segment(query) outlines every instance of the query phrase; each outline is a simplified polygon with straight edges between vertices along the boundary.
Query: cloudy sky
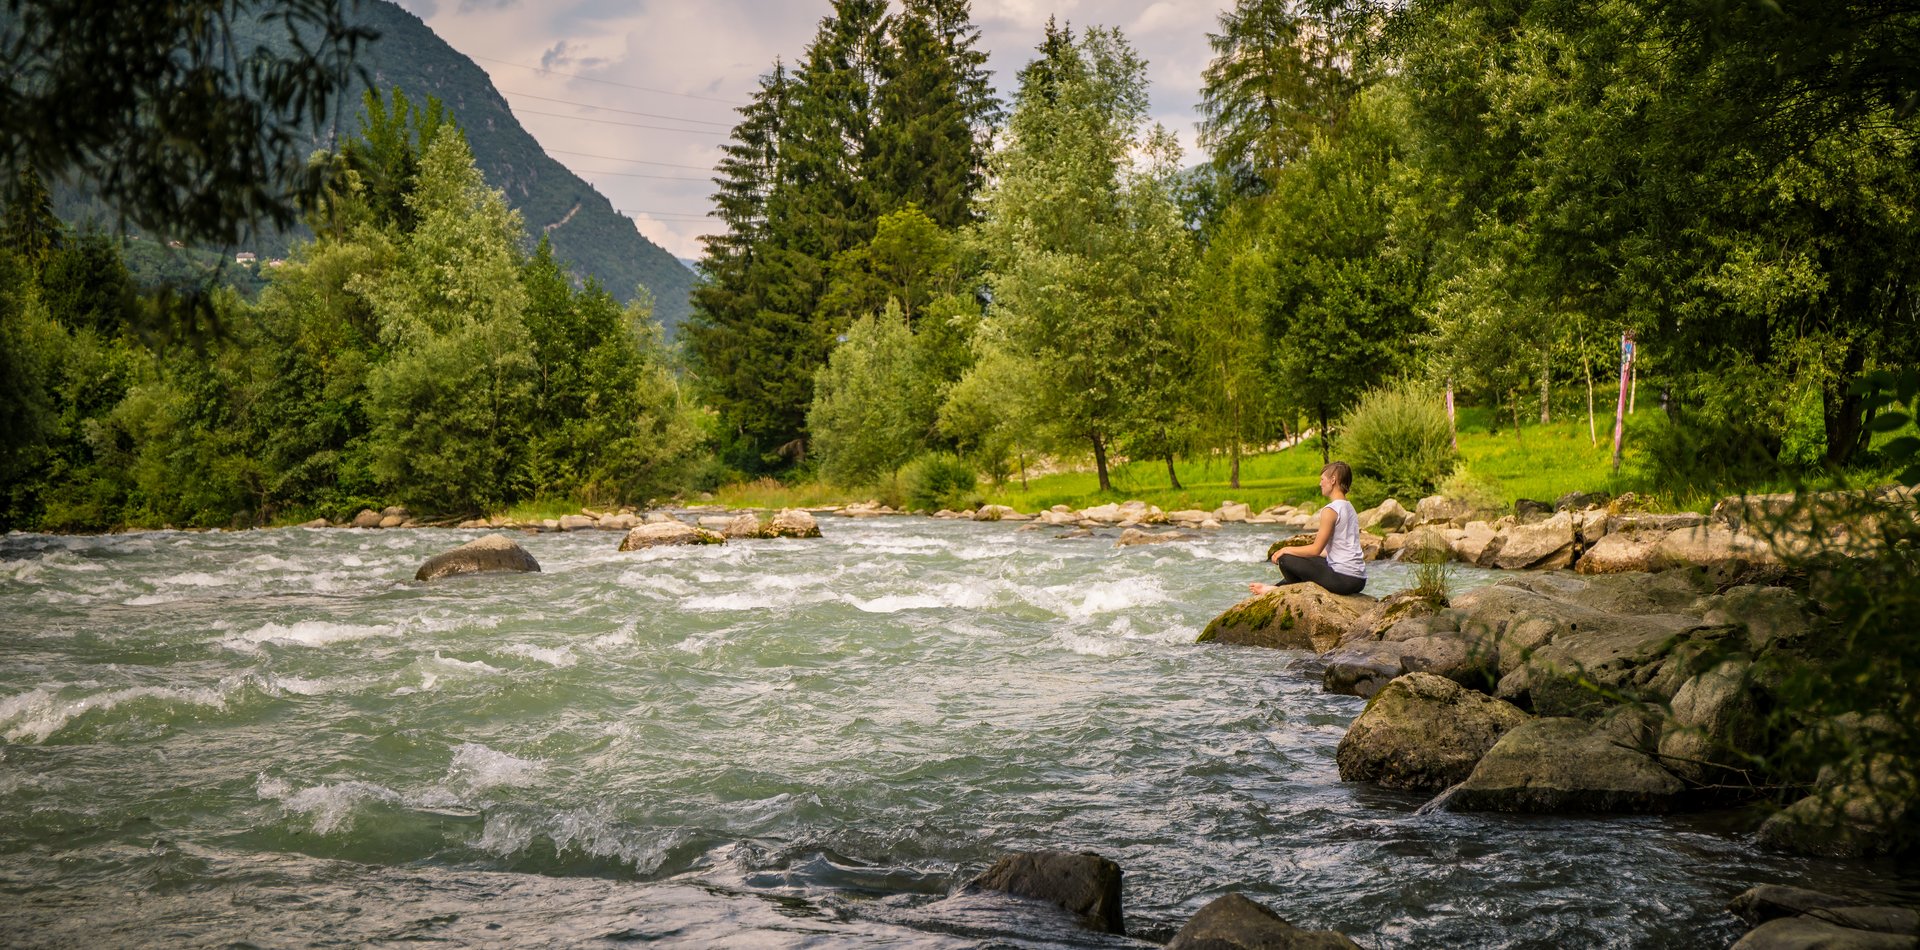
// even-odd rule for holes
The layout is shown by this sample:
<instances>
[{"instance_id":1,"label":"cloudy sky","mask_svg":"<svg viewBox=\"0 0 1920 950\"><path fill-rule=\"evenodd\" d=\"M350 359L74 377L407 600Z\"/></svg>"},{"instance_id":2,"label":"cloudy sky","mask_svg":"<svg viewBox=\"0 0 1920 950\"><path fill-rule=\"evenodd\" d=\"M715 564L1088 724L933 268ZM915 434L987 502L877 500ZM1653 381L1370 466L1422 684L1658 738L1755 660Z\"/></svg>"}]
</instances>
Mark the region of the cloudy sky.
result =
<instances>
[{"instance_id":1,"label":"cloudy sky","mask_svg":"<svg viewBox=\"0 0 1920 950\"><path fill-rule=\"evenodd\" d=\"M745 102L777 57L795 62L830 9L829 0L398 0L453 46L487 70L524 125L552 155L600 190L652 240L680 257L698 256L698 235L710 231L711 168L736 118L732 109ZM1200 75L1209 57L1206 37L1229 0L973 0L973 14L1002 97L1009 98L1016 71L1030 59L1050 13L1078 28L1090 24L1118 26L1148 61L1154 116L1179 136L1193 162Z\"/></svg>"}]
</instances>

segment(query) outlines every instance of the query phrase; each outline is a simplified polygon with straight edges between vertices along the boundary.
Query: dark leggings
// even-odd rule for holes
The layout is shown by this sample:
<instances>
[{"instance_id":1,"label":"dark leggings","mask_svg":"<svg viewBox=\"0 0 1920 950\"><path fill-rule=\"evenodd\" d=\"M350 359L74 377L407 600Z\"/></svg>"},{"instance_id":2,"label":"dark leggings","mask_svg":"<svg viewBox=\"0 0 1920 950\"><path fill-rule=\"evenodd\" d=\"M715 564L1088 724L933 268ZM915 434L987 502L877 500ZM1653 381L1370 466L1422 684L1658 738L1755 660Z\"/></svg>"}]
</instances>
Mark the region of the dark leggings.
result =
<instances>
[{"instance_id":1,"label":"dark leggings","mask_svg":"<svg viewBox=\"0 0 1920 950\"><path fill-rule=\"evenodd\" d=\"M1282 553L1277 563L1285 579L1277 587L1312 581L1335 595L1351 595L1360 593L1366 582L1364 577L1355 577L1332 570L1324 557Z\"/></svg>"}]
</instances>

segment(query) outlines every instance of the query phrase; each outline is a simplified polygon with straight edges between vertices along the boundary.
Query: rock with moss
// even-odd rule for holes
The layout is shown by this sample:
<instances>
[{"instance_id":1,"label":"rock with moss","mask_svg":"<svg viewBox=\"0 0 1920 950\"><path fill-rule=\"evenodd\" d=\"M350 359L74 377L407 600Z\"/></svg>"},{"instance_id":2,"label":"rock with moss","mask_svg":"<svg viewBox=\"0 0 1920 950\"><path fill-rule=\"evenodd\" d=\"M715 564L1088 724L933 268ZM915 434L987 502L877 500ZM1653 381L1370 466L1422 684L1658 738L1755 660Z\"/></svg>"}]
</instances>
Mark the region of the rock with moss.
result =
<instances>
[{"instance_id":1,"label":"rock with moss","mask_svg":"<svg viewBox=\"0 0 1920 950\"><path fill-rule=\"evenodd\" d=\"M1764 751L1766 716L1760 689L1750 678L1751 662L1730 658L1688 679L1671 698L1671 713L1657 747L1664 766L1689 781L1702 784L1737 780L1740 772L1751 765L1754 756Z\"/></svg>"},{"instance_id":2,"label":"rock with moss","mask_svg":"<svg viewBox=\"0 0 1920 950\"><path fill-rule=\"evenodd\" d=\"M1509 704L1468 689L1443 677L1427 673L1411 673L1395 679L1375 694L1364 712L1356 718L1337 748L1336 759L1342 780L1372 782L1394 789L1435 792L1464 779L1504 734L1528 721L1528 714Z\"/></svg>"},{"instance_id":3,"label":"rock with moss","mask_svg":"<svg viewBox=\"0 0 1920 950\"><path fill-rule=\"evenodd\" d=\"M1262 904L1236 894L1230 894L1213 900L1194 914L1166 946L1166 950L1358 950L1359 945L1340 933L1332 931L1308 931L1293 925Z\"/></svg>"},{"instance_id":4,"label":"rock with moss","mask_svg":"<svg viewBox=\"0 0 1920 950\"><path fill-rule=\"evenodd\" d=\"M1287 649L1307 649L1321 652L1333 648L1358 616L1375 603L1373 598L1362 595L1336 596L1315 584L1306 583L1285 586L1241 601L1213 620L1196 641Z\"/></svg>"},{"instance_id":5,"label":"rock with moss","mask_svg":"<svg viewBox=\"0 0 1920 950\"><path fill-rule=\"evenodd\" d=\"M428 559L416 572L415 581L425 582L456 575L496 572L539 572L541 568L535 559L518 544L500 534L490 534Z\"/></svg>"},{"instance_id":6,"label":"rock with moss","mask_svg":"<svg viewBox=\"0 0 1920 950\"><path fill-rule=\"evenodd\" d=\"M1920 803L1920 772L1913 761L1886 753L1857 758L1823 770L1812 793L1770 817L1759 829L1759 841L1773 847L1804 853L1848 857L1914 853L1920 846L1916 836L1916 803Z\"/></svg>"},{"instance_id":7,"label":"rock with moss","mask_svg":"<svg viewBox=\"0 0 1920 950\"><path fill-rule=\"evenodd\" d=\"M1671 811L1680 805L1686 785L1645 753L1619 741L1600 725L1572 718L1544 718L1524 723L1505 733L1477 763L1463 782L1448 791L1439 804L1448 810L1529 813L1657 813Z\"/></svg>"},{"instance_id":8,"label":"rock with moss","mask_svg":"<svg viewBox=\"0 0 1920 950\"><path fill-rule=\"evenodd\" d=\"M1442 563L1455 560L1457 556L1451 542L1442 529L1432 526L1422 526L1409 531L1401 541L1397 559L1407 563Z\"/></svg>"},{"instance_id":9,"label":"rock with moss","mask_svg":"<svg viewBox=\"0 0 1920 950\"><path fill-rule=\"evenodd\" d=\"M675 521L667 521L636 526L625 535L619 547L619 551L632 551L665 546L725 544L725 537L719 532Z\"/></svg>"},{"instance_id":10,"label":"rock with moss","mask_svg":"<svg viewBox=\"0 0 1920 950\"><path fill-rule=\"evenodd\" d=\"M1310 533L1303 533L1280 539L1272 543L1267 550L1266 560L1271 563L1276 553L1289 548L1305 546L1311 544L1314 539L1314 535Z\"/></svg>"}]
</instances>

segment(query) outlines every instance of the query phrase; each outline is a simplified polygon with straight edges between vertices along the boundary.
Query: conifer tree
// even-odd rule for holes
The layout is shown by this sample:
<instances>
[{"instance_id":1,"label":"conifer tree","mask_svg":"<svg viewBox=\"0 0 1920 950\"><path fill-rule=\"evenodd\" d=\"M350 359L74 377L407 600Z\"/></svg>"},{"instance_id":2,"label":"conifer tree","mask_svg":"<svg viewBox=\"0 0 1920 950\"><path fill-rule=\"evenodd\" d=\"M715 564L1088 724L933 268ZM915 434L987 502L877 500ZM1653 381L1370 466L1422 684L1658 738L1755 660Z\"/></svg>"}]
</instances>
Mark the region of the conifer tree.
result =
<instances>
[{"instance_id":1,"label":"conifer tree","mask_svg":"<svg viewBox=\"0 0 1920 950\"><path fill-rule=\"evenodd\" d=\"M1214 57L1205 71L1201 106L1200 143L1211 152L1214 169L1233 193L1243 195L1265 193L1276 170L1303 155L1316 134L1329 135L1337 129L1347 103L1359 86L1352 72L1354 25L1338 4L1299 2L1295 0L1237 0L1233 9L1220 13L1220 32L1208 34Z\"/></svg>"}]
</instances>

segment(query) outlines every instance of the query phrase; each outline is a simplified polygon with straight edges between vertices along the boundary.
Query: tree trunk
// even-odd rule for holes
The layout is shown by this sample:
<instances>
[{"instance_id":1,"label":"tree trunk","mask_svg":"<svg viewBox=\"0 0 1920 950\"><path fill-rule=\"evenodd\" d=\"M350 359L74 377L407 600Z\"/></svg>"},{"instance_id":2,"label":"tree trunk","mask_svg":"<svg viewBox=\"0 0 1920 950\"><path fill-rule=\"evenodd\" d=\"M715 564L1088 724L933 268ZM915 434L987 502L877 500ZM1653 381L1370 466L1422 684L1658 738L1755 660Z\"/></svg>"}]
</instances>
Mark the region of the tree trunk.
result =
<instances>
[{"instance_id":1,"label":"tree trunk","mask_svg":"<svg viewBox=\"0 0 1920 950\"><path fill-rule=\"evenodd\" d=\"M1520 426L1518 407L1518 387L1510 389L1510 403L1513 425L1516 438L1516 442L1523 442Z\"/></svg>"},{"instance_id":2,"label":"tree trunk","mask_svg":"<svg viewBox=\"0 0 1920 950\"><path fill-rule=\"evenodd\" d=\"M1230 456L1230 487L1236 490L1240 488L1240 462L1241 446L1240 442L1242 429L1241 421L1242 411L1241 407L1236 404L1233 409L1233 420L1232 437L1229 448Z\"/></svg>"},{"instance_id":3,"label":"tree trunk","mask_svg":"<svg viewBox=\"0 0 1920 950\"><path fill-rule=\"evenodd\" d=\"M1629 393L1629 380L1630 362L1622 361L1620 381L1616 412L1616 424L1613 435L1612 471L1617 475L1620 469L1623 453L1624 423L1626 406Z\"/></svg>"},{"instance_id":4,"label":"tree trunk","mask_svg":"<svg viewBox=\"0 0 1920 950\"><path fill-rule=\"evenodd\" d=\"M1017 451L1019 461L1021 482L1023 492L1028 490L1028 479L1027 464L1025 460L1024 446Z\"/></svg>"},{"instance_id":5,"label":"tree trunk","mask_svg":"<svg viewBox=\"0 0 1920 950\"><path fill-rule=\"evenodd\" d=\"M1176 491L1183 490L1183 486L1179 482L1175 468L1174 454L1170 448L1165 452L1165 457L1169 478L1170 488Z\"/></svg>"},{"instance_id":6,"label":"tree trunk","mask_svg":"<svg viewBox=\"0 0 1920 950\"><path fill-rule=\"evenodd\" d=\"M1583 372L1585 376L1588 396L1588 408L1590 435L1590 445L1597 447L1597 431L1595 419L1595 392L1589 356L1582 346L1582 362Z\"/></svg>"},{"instance_id":7,"label":"tree trunk","mask_svg":"<svg viewBox=\"0 0 1920 950\"><path fill-rule=\"evenodd\" d=\"M1839 377L1844 385L1826 388L1822 395L1824 421L1826 433L1826 460L1834 465L1844 465L1867 444L1870 436L1862 398L1853 394L1849 384L1860 377L1864 366L1865 351L1857 344L1850 344L1847 349Z\"/></svg>"},{"instance_id":8,"label":"tree trunk","mask_svg":"<svg viewBox=\"0 0 1920 950\"><path fill-rule=\"evenodd\" d=\"M1091 435L1095 457L1099 492L1112 492L1105 449L1101 434L1096 431Z\"/></svg>"},{"instance_id":9,"label":"tree trunk","mask_svg":"<svg viewBox=\"0 0 1920 950\"><path fill-rule=\"evenodd\" d=\"M1458 453L1457 423L1453 383L1450 376L1447 381L1445 393L1445 404L1450 427L1452 449Z\"/></svg>"},{"instance_id":10,"label":"tree trunk","mask_svg":"<svg viewBox=\"0 0 1920 950\"><path fill-rule=\"evenodd\" d=\"M1550 366L1543 352L1543 362L1540 379L1540 424L1545 425L1551 423L1550 406Z\"/></svg>"},{"instance_id":11,"label":"tree trunk","mask_svg":"<svg viewBox=\"0 0 1920 950\"><path fill-rule=\"evenodd\" d=\"M1330 464L1330 443L1328 431L1327 414L1326 406L1322 403L1317 408L1317 413L1319 425L1319 436L1322 443L1323 465Z\"/></svg>"}]
</instances>

